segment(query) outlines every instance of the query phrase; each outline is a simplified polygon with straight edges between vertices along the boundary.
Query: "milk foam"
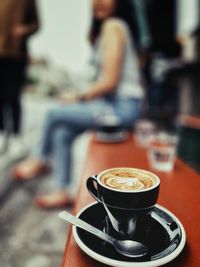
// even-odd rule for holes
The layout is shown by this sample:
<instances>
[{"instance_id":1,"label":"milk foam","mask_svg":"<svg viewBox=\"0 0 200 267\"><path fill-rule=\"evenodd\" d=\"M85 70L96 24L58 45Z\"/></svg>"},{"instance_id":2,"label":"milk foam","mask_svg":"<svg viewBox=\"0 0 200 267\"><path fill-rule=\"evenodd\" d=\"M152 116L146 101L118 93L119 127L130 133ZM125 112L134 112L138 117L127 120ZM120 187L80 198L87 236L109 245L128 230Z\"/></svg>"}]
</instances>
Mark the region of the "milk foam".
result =
<instances>
[{"instance_id":1,"label":"milk foam","mask_svg":"<svg viewBox=\"0 0 200 267\"><path fill-rule=\"evenodd\" d=\"M120 190L133 190L131 191L142 190L147 189L155 185L155 180L151 177L141 172L142 173L137 173L121 171L112 171L110 172L109 172L104 175L103 176L101 180L106 186Z\"/></svg>"}]
</instances>

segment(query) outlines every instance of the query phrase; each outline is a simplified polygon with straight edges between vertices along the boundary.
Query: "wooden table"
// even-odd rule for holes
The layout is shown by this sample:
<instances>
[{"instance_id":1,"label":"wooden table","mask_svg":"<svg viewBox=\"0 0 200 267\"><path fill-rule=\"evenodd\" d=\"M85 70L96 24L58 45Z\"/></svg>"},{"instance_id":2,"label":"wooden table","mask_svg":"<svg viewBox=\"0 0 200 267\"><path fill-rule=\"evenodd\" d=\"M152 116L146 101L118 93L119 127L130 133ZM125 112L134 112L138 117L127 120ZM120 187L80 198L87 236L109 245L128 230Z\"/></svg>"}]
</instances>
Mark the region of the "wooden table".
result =
<instances>
[{"instance_id":1,"label":"wooden table","mask_svg":"<svg viewBox=\"0 0 200 267\"><path fill-rule=\"evenodd\" d=\"M152 171L160 177L161 181L161 188L158 203L171 211L178 217L185 227L187 238L187 244L181 255L174 261L164 266L167 267L200 267L200 176L182 162L177 160L174 172L168 174L156 172L149 167L146 156L145 150L137 146L131 137L127 142L120 144L104 144L98 143L93 140L91 141L85 166L74 210L74 214L75 214L86 205L94 201L87 191L85 184L86 180L90 175L95 174L105 169L116 167L133 167L140 168ZM67 243L65 250L62 267L105 267L106 265L99 263L92 259L79 249L73 238L71 228L70 230Z\"/></svg>"}]
</instances>

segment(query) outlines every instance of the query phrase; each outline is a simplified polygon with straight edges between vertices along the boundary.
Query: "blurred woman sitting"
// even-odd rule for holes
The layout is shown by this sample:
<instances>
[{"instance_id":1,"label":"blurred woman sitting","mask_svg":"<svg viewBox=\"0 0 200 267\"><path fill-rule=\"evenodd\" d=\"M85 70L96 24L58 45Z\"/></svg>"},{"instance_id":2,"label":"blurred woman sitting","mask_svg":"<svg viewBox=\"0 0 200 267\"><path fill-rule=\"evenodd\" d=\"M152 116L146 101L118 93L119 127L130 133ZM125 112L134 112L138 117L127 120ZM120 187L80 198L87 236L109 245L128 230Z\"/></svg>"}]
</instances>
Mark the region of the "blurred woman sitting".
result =
<instances>
[{"instance_id":1,"label":"blurred woman sitting","mask_svg":"<svg viewBox=\"0 0 200 267\"><path fill-rule=\"evenodd\" d=\"M70 195L71 177L70 166L71 168L71 149L72 143L77 136L86 130L98 128L99 118L112 112L124 127L132 126L135 120L139 117L140 113L141 104L143 97L143 91L140 85L140 78L138 61L136 53L136 46L135 37L136 29L132 9L131 1L127 0L92 0L93 18L90 35L90 39L94 52L94 61L97 73L96 81L81 94L66 94L62 96L62 103L57 106L57 108L49 112L45 121L38 153L15 167L14 174L18 179L28 180L42 174L48 166L50 157L53 159L56 182L55 192L36 198L36 204L41 207L46 208L53 208L72 203L72 196Z\"/></svg>"}]
</instances>

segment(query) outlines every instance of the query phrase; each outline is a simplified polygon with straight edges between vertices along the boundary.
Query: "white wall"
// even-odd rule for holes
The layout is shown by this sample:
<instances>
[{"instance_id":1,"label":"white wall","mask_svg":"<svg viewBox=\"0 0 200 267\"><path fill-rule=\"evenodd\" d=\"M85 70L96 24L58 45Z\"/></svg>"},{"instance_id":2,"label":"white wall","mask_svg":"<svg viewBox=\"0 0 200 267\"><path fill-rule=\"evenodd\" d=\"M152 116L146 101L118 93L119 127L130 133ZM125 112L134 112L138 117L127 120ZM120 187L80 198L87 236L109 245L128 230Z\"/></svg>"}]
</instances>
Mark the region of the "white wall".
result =
<instances>
[{"instance_id":1,"label":"white wall","mask_svg":"<svg viewBox=\"0 0 200 267\"><path fill-rule=\"evenodd\" d=\"M66 66L74 70L79 70L85 61L87 57L88 53L88 45L86 40L90 19L90 11L89 0L38 0L38 5L40 13L42 27L39 34L35 35L30 42L30 48L32 56L47 56L57 64Z\"/></svg>"},{"instance_id":2,"label":"white wall","mask_svg":"<svg viewBox=\"0 0 200 267\"><path fill-rule=\"evenodd\" d=\"M198 11L199 6L198 4L198 0L178 0L178 8L179 6L178 15L179 19L178 20L178 33L186 34L190 34L194 29L197 25L198 21L198 15L199 9Z\"/></svg>"}]
</instances>

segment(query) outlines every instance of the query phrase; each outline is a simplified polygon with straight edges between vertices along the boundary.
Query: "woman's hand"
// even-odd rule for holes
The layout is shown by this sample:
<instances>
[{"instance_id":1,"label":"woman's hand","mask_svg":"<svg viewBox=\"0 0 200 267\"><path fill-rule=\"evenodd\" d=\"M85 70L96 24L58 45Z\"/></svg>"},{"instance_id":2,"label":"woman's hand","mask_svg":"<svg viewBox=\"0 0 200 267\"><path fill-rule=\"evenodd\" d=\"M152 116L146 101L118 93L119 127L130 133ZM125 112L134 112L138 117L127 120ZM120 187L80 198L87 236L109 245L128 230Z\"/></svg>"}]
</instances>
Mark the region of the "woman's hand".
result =
<instances>
[{"instance_id":1,"label":"woman's hand","mask_svg":"<svg viewBox=\"0 0 200 267\"><path fill-rule=\"evenodd\" d=\"M16 38L22 38L27 35L28 31L27 26L25 25L18 25L14 27L13 32L13 36Z\"/></svg>"},{"instance_id":2,"label":"woman's hand","mask_svg":"<svg viewBox=\"0 0 200 267\"><path fill-rule=\"evenodd\" d=\"M73 103L79 101L79 98L78 94L71 92L66 92L64 93L59 96L59 100L63 103Z\"/></svg>"}]
</instances>

